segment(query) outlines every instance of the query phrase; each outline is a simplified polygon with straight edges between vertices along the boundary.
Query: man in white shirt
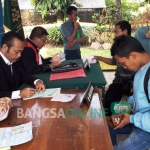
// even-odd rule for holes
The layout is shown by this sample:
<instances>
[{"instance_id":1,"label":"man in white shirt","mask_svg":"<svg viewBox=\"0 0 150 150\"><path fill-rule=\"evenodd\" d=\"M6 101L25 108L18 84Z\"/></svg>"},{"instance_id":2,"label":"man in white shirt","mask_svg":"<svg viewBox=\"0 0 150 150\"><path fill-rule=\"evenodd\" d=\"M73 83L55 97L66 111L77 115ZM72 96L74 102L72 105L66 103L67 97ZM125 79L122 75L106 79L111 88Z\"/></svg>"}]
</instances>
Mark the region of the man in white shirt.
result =
<instances>
[{"instance_id":1,"label":"man in white shirt","mask_svg":"<svg viewBox=\"0 0 150 150\"><path fill-rule=\"evenodd\" d=\"M34 88L25 88L22 90L18 90L20 86L24 83L35 85L36 89L38 92L43 91L45 90L45 86L42 82L42 81L36 78L25 72L23 68L21 68L20 64L17 60L21 57L21 53L23 52L24 48L24 38L12 31L5 33L3 37L1 42L0 59L0 97L9 97L13 99L19 98L23 98L30 97L34 94L35 90Z\"/></svg>"}]
</instances>

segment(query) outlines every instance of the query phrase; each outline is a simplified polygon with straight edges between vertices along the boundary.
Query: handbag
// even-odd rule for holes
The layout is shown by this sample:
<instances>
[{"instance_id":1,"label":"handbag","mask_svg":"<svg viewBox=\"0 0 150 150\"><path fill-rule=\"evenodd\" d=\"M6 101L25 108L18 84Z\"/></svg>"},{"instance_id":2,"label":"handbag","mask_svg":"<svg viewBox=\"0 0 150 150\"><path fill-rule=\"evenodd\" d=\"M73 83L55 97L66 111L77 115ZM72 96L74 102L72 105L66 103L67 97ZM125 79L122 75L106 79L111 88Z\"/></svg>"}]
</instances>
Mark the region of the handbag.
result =
<instances>
[{"instance_id":1,"label":"handbag","mask_svg":"<svg viewBox=\"0 0 150 150\"><path fill-rule=\"evenodd\" d=\"M43 73L48 72L52 71L51 70L51 68L49 64L41 64L43 65L39 65L39 71Z\"/></svg>"},{"instance_id":2,"label":"handbag","mask_svg":"<svg viewBox=\"0 0 150 150\"><path fill-rule=\"evenodd\" d=\"M133 92L131 90L133 87L133 80L129 79L131 80L125 80L121 82L121 83L123 90L124 95L129 96L133 95Z\"/></svg>"}]
</instances>

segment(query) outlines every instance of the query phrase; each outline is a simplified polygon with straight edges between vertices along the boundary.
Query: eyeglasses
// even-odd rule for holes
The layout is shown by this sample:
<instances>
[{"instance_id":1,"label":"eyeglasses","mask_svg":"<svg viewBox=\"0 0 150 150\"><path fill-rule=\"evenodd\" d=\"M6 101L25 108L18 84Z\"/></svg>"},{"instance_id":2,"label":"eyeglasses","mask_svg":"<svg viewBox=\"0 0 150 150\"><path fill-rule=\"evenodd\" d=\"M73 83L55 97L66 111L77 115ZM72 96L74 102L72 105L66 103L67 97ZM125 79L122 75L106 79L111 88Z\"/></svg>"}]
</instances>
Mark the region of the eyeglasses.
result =
<instances>
[{"instance_id":1,"label":"eyeglasses","mask_svg":"<svg viewBox=\"0 0 150 150\"><path fill-rule=\"evenodd\" d=\"M47 39L43 40L45 39L39 38L41 40L45 43L47 42Z\"/></svg>"}]
</instances>

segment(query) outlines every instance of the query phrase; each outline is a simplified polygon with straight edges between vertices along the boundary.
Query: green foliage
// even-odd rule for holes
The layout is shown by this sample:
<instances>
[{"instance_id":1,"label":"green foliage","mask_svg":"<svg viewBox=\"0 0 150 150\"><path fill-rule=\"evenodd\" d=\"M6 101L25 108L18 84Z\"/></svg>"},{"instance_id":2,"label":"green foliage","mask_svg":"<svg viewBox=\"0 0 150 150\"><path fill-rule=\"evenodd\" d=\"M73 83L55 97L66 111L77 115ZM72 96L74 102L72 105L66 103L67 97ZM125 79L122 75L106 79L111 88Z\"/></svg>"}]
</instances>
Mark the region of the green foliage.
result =
<instances>
[{"instance_id":1,"label":"green foliage","mask_svg":"<svg viewBox=\"0 0 150 150\"><path fill-rule=\"evenodd\" d=\"M47 40L48 40L48 44L49 43L52 45L57 45L62 44L63 40L62 42L62 35L61 35L59 27L55 26L57 27L52 27L48 29L47 30L49 34Z\"/></svg>"},{"instance_id":2,"label":"green foliage","mask_svg":"<svg viewBox=\"0 0 150 150\"><path fill-rule=\"evenodd\" d=\"M35 6L35 11L41 11L42 15L42 17L43 19L46 15L48 10L52 9L56 9L58 11L62 11L64 10L75 1L73 0L31 0L32 5L34 2Z\"/></svg>"},{"instance_id":3,"label":"green foliage","mask_svg":"<svg viewBox=\"0 0 150 150\"><path fill-rule=\"evenodd\" d=\"M124 20L130 21L134 18L133 17L132 13L136 11L137 11L141 4L139 3L132 2L131 4L131 2L129 3L125 0L122 1L122 6L123 16Z\"/></svg>"}]
</instances>

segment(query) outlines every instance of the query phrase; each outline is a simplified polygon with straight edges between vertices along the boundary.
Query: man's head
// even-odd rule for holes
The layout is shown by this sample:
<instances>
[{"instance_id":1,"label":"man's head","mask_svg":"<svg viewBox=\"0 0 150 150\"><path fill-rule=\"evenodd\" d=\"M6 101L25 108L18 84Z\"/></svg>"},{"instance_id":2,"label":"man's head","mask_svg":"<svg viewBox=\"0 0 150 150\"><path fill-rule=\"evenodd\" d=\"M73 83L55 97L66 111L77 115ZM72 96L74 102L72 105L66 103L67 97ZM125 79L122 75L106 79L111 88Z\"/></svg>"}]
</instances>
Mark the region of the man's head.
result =
<instances>
[{"instance_id":1,"label":"man's head","mask_svg":"<svg viewBox=\"0 0 150 150\"><path fill-rule=\"evenodd\" d=\"M30 37L29 37L36 46L40 49L45 45L47 38L48 32L42 27L38 26L34 28L33 29L31 32Z\"/></svg>"},{"instance_id":2,"label":"man's head","mask_svg":"<svg viewBox=\"0 0 150 150\"><path fill-rule=\"evenodd\" d=\"M6 58L11 62L16 62L21 56L21 54L24 49L24 37L21 36L15 32L11 31L6 33L5 33L3 37L2 36L1 47L1 51Z\"/></svg>"},{"instance_id":3,"label":"man's head","mask_svg":"<svg viewBox=\"0 0 150 150\"><path fill-rule=\"evenodd\" d=\"M142 63L141 60L145 58L143 58L143 54L146 54L146 52L138 40L133 37L132 37L128 35L123 35L114 39L114 42L111 48L111 55L115 58L118 63L122 64L122 66L126 69L133 70L131 71L136 71L142 67Z\"/></svg>"},{"instance_id":4,"label":"man's head","mask_svg":"<svg viewBox=\"0 0 150 150\"><path fill-rule=\"evenodd\" d=\"M121 35L131 35L131 26L128 21L123 20L123 21L118 22L115 26L114 33L115 33L115 37L117 37Z\"/></svg>"},{"instance_id":5,"label":"man's head","mask_svg":"<svg viewBox=\"0 0 150 150\"><path fill-rule=\"evenodd\" d=\"M69 6L66 11L67 17L68 15L68 20L71 22L76 22L78 14L77 12L77 8L74 6Z\"/></svg>"}]
</instances>

